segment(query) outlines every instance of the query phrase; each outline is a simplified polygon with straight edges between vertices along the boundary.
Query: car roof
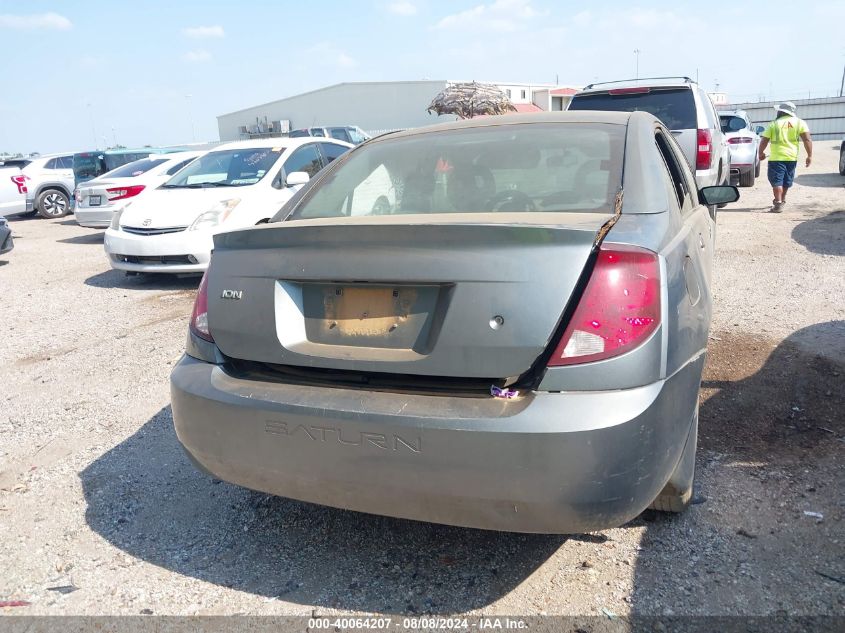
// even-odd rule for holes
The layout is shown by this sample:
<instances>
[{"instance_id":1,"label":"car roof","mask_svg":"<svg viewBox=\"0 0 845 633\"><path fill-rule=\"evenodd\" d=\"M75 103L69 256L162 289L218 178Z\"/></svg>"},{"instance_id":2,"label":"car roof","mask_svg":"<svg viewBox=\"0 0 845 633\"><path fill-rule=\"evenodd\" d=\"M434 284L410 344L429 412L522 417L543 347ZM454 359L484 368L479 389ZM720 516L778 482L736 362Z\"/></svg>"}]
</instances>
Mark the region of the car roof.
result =
<instances>
[{"instance_id":1,"label":"car roof","mask_svg":"<svg viewBox=\"0 0 845 633\"><path fill-rule=\"evenodd\" d=\"M348 147L352 147L352 145L343 141L327 137L309 137L292 138L288 137L273 137L262 139L256 139L226 143L214 148L210 151L215 151L235 149L263 148L270 147L277 147L294 148L306 144L314 143L316 138L321 138L321 142L333 142Z\"/></svg>"},{"instance_id":2,"label":"car roof","mask_svg":"<svg viewBox=\"0 0 845 633\"><path fill-rule=\"evenodd\" d=\"M585 86L579 94L595 92L605 92L612 90L639 87L684 88L690 88L699 86L695 81L687 77L658 77L654 78L628 79L616 81L596 83Z\"/></svg>"},{"instance_id":3,"label":"car roof","mask_svg":"<svg viewBox=\"0 0 845 633\"><path fill-rule=\"evenodd\" d=\"M598 123L622 125L627 125L631 119L633 115L645 115L651 118L655 117L644 112L615 112L582 110L584 111L562 111L522 114L511 114L495 116L486 116L438 124L383 134L376 137L367 143L398 138L414 136L423 133L462 129L536 123Z\"/></svg>"},{"instance_id":4,"label":"car roof","mask_svg":"<svg viewBox=\"0 0 845 633\"><path fill-rule=\"evenodd\" d=\"M742 116L747 117L747 114L745 110L718 110L717 113L720 116Z\"/></svg>"}]
</instances>

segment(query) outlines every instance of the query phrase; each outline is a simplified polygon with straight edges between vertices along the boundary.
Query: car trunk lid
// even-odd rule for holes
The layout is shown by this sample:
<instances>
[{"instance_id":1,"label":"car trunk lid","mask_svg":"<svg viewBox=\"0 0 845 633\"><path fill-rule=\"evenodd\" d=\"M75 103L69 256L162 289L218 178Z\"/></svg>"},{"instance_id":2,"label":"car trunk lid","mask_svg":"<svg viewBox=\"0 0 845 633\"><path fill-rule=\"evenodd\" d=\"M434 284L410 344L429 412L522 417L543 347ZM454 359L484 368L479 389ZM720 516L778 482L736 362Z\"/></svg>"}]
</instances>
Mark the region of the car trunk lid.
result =
<instances>
[{"instance_id":1,"label":"car trunk lid","mask_svg":"<svg viewBox=\"0 0 845 633\"><path fill-rule=\"evenodd\" d=\"M217 235L208 285L209 324L216 343L224 354L236 359L287 366L447 377L506 379L524 374L548 346L593 249L598 230L613 216L609 213L553 214L499 214L489 221L480 221L477 214L438 220L394 217L304 221L265 226Z\"/></svg>"}]
</instances>

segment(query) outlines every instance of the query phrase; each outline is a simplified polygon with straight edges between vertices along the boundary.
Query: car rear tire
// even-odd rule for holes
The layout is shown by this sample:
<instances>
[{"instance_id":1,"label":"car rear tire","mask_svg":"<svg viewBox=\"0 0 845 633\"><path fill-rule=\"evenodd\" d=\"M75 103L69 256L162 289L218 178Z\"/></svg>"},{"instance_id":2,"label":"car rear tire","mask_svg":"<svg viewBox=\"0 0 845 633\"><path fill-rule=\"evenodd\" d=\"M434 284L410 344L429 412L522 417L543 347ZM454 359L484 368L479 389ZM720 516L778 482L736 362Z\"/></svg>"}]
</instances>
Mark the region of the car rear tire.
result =
<instances>
[{"instance_id":1,"label":"car rear tire","mask_svg":"<svg viewBox=\"0 0 845 633\"><path fill-rule=\"evenodd\" d=\"M742 187L752 187L755 182L755 178L756 178L754 169L744 172L740 172L739 179L739 185Z\"/></svg>"},{"instance_id":2,"label":"car rear tire","mask_svg":"<svg viewBox=\"0 0 845 633\"><path fill-rule=\"evenodd\" d=\"M839 166L839 172L841 175L845 175L845 143L844 141L840 149Z\"/></svg>"},{"instance_id":3,"label":"car rear tire","mask_svg":"<svg viewBox=\"0 0 845 633\"><path fill-rule=\"evenodd\" d=\"M758 161L755 166L754 172L755 178L760 177L761 169L761 163L762 162Z\"/></svg>"},{"instance_id":4,"label":"car rear tire","mask_svg":"<svg viewBox=\"0 0 845 633\"><path fill-rule=\"evenodd\" d=\"M681 457L668 482L658 496L648 508L663 512L678 513L683 512L690 504L692 500L695 469L695 459L697 446L698 424L698 409L696 406L696 413Z\"/></svg>"},{"instance_id":5,"label":"car rear tire","mask_svg":"<svg viewBox=\"0 0 845 633\"><path fill-rule=\"evenodd\" d=\"M45 218L60 218L65 216L69 213L70 203L68 196L63 191L55 189L48 189L39 194L36 201L36 208L39 214Z\"/></svg>"}]
</instances>

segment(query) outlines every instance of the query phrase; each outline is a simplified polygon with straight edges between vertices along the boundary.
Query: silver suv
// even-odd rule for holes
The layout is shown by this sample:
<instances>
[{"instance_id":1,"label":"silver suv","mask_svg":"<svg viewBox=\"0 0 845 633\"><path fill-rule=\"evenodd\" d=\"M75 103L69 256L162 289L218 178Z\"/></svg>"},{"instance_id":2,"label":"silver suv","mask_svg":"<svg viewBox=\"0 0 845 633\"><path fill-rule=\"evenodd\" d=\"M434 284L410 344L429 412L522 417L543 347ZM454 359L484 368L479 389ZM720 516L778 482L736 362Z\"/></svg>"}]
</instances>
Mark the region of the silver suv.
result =
<instances>
[{"instance_id":1,"label":"silver suv","mask_svg":"<svg viewBox=\"0 0 845 633\"><path fill-rule=\"evenodd\" d=\"M590 84L572 98L567 110L645 111L657 117L671 130L695 174L696 182L699 188L707 186L729 184L730 174L730 155L726 139L721 128L719 117L710 98L702 87L688 77L661 77Z\"/></svg>"}]
</instances>

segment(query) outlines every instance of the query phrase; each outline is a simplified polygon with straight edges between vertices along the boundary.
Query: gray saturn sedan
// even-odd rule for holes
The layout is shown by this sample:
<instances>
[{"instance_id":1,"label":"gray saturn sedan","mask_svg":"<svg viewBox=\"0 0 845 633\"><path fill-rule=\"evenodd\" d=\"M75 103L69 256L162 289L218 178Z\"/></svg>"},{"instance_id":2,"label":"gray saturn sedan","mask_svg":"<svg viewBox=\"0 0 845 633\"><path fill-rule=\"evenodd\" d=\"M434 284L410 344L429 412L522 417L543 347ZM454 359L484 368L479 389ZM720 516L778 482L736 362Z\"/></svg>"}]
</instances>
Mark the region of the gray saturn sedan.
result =
<instances>
[{"instance_id":1,"label":"gray saturn sedan","mask_svg":"<svg viewBox=\"0 0 845 633\"><path fill-rule=\"evenodd\" d=\"M196 465L214 476L249 488L332 507L453 525L519 532L570 533L621 525L648 507L679 512L690 502L696 449L698 396L711 316L711 281L715 227L707 206L737 200L737 188L725 186L698 189L683 154L670 132L650 113L580 112L485 117L385 135L360 145L314 176L268 224L216 235L214 253L194 306L186 354L171 373L172 405L177 436ZM299 182L300 173L281 176Z\"/></svg>"}]
</instances>

